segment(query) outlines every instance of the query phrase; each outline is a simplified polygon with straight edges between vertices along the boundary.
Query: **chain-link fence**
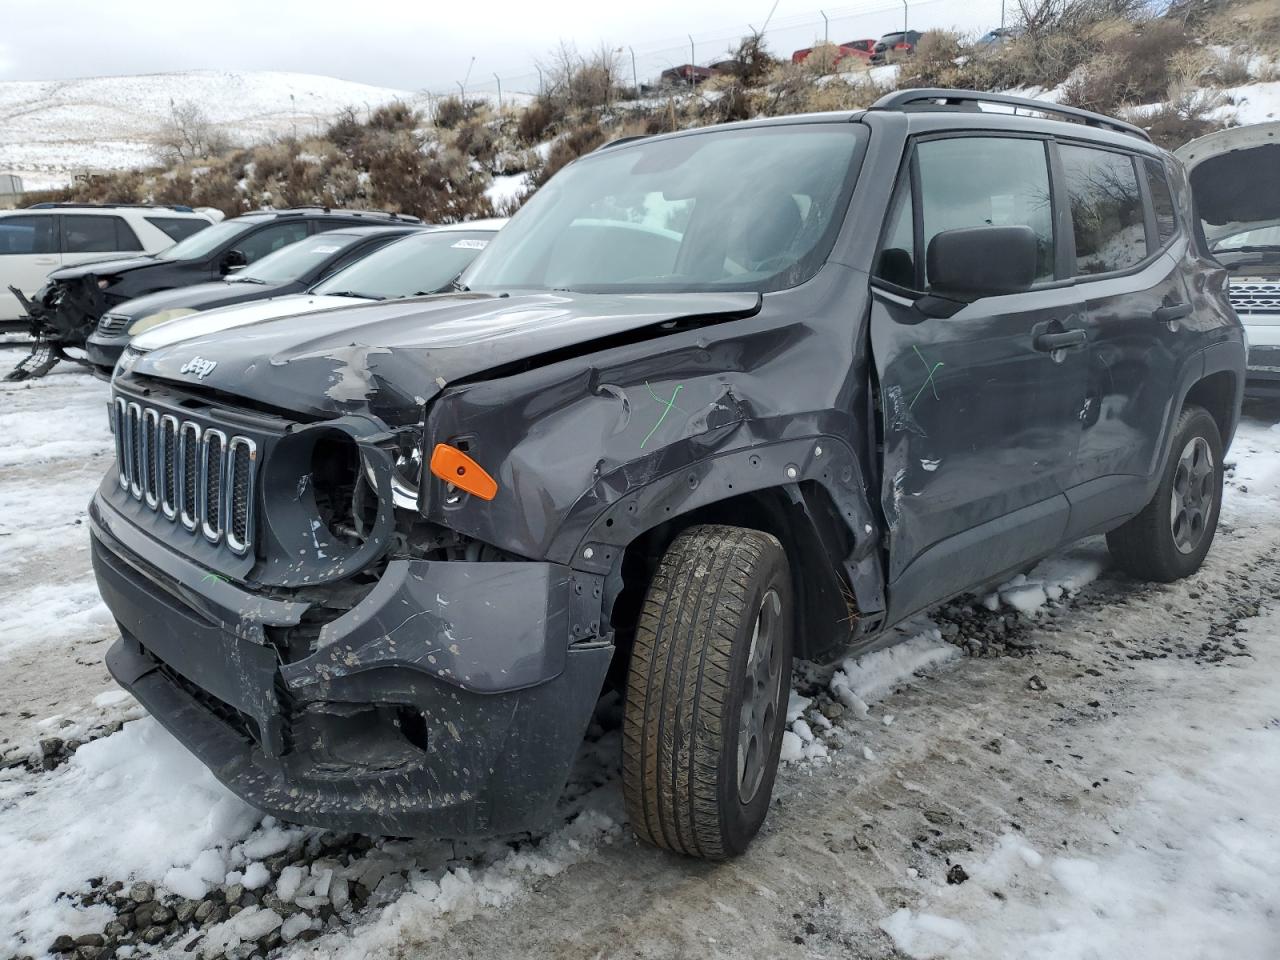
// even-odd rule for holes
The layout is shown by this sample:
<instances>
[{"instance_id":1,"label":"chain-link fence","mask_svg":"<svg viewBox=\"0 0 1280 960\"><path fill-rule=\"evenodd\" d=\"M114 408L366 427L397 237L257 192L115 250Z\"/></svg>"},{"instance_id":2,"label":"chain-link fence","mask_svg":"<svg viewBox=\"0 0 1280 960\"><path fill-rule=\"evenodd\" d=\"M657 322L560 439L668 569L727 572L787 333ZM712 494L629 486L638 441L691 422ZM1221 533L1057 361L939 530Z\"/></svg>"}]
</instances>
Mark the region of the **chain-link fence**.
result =
<instances>
[{"instance_id":1,"label":"chain-link fence","mask_svg":"<svg viewBox=\"0 0 1280 960\"><path fill-rule=\"evenodd\" d=\"M955 6L942 0L871 0L862 6L824 9L755 23L727 24L723 30L693 34L658 45L611 44L579 51L586 58L602 52L612 59L621 82L637 89L658 84L664 71L679 71L687 65L705 67L730 58L741 39L760 29L773 56L786 61L794 51L825 42L840 44L863 39L874 39L893 31L950 28L958 25L944 18ZM432 96L488 96L500 100L537 96L550 84L552 68L536 61L515 72L475 57L466 76L458 77L451 86L436 83L428 93ZM981 32L1002 26L1013 8L1014 0L974 0L963 9L967 28Z\"/></svg>"}]
</instances>

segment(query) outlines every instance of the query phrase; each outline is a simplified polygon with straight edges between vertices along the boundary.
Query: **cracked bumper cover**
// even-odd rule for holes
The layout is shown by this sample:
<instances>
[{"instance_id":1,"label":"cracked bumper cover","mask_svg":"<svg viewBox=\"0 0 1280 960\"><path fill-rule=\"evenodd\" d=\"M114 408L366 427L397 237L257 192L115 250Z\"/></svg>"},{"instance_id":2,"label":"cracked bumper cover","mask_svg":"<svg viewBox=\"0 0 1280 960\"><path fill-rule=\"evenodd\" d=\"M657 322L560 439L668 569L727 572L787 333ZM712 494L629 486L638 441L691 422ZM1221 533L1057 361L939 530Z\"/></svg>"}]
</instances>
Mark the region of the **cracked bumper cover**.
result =
<instances>
[{"instance_id":1,"label":"cracked bumper cover","mask_svg":"<svg viewBox=\"0 0 1280 960\"><path fill-rule=\"evenodd\" d=\"M356 607L321 628L316 653L283 665L268 638L301 622L307 604L263 598L213 576L130 525L99 494L90 506L93 564L101 592L123 635L106 656L110 673L231 790L257 808L287 820L333 829L378 834L459 838L534 829L552 814L599 693L613 649L610 640L576 635L570 624L571 571L556 564L392 561L383 579Z\"/></svg>"}]
</instances>

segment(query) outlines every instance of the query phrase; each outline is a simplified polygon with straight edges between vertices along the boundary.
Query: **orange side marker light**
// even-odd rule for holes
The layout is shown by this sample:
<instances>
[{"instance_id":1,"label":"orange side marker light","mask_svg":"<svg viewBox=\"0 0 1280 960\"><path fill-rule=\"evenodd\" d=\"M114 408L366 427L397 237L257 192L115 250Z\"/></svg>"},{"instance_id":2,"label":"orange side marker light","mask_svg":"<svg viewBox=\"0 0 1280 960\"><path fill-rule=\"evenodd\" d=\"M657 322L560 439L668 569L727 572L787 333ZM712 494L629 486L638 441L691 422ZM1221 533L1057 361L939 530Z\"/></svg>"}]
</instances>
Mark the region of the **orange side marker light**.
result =
<instances>
[{"instance_id":1,"label":"orange side marker light","mask_svg":"<svg viewBox=\"0 0 1280 960\"><path fill-rule=\"evenodd\" d=\"M462 490L487 501L493 500L496 495L498 488L496 481L475 461L461 450L443 443L438 443L433 450L430 462L430 469L432 474Z\"/></svg>"}]
</instances>

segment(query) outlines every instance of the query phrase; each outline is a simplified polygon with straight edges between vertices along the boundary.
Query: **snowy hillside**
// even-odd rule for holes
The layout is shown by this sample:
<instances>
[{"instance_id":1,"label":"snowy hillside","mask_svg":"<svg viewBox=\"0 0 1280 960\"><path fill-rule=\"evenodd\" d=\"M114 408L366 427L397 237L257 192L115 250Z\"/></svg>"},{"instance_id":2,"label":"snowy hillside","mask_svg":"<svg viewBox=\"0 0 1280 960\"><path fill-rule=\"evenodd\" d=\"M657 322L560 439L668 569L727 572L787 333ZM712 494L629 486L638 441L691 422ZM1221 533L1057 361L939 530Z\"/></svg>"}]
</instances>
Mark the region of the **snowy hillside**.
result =
<instances>
[{"instance_id":1,"label":"snowy hillside","mask_svg":"<svg viewBox=\"0 0 1280 960\"><path fill-rule=\"evenodd\" d=\"M0 172L17 173L31 190L67 184L78 172L129 169L154 162L154 138L172 103L194 102L237 142L251 143L296 129L299 135L317 132L344 107L351 106L362 112L396 99L415 103L421 96L410 91L366 85L330 77L294 73L197 71L190 72L71 80L0 82Z\"/></svg>"}]
</instances>

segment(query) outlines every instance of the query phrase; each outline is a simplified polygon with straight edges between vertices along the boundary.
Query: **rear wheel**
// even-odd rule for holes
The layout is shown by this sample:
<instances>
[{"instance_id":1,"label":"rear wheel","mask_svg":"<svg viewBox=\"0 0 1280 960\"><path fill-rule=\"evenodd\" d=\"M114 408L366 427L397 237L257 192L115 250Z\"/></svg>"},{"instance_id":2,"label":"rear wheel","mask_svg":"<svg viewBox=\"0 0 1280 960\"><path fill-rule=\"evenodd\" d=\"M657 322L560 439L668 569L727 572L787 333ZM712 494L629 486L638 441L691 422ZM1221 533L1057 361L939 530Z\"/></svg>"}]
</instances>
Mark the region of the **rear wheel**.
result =
<instances>
[{"instance_id":1,"label":"rear wheel","mask_svg":"<svg viewBox=\"0 0 1280 960\"><path fill-rule=\"evenodd\" d=\"M741 853L761 826L767 812L778 763L790 687L793 611L790 575L784 550L775 538L759 531L729 526L696 526L684 532L669 546L649 587L639 619L629 668L624 723L623 787L632 830L642 839L668 850L719 861Z\"/></svg>"},{"instance_id":2,"label":"rear wheel","mask_svg":"<svg viewBox=\"0 0 1280 960\"><path fill-rule=\"evenodd\" d=\"M1197 406L1187 406L1180 416L1162 480L1153 498L1143 511L1107 536L1109 549L1119 565L1131 574L1142 579L1169 582L1189 575L1199 568L1213 541L1220 508L1223 477L1222 443L1216 423L1206 410Z\"/></svg>"}]
</instances>

